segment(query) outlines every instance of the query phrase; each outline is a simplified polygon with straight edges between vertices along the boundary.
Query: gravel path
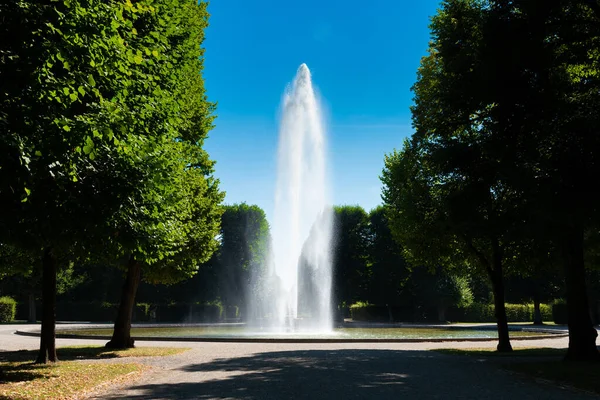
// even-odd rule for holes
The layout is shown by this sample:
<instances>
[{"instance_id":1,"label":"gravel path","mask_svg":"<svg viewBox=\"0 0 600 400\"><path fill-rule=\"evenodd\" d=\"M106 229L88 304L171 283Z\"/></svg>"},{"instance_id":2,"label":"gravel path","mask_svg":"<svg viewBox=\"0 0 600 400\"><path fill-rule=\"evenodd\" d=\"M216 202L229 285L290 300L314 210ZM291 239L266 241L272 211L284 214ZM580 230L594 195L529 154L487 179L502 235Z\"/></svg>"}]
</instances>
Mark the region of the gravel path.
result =
<instances>
[{"instance_id":1,"label":"gravel path","mask_svg":"<svg viewBox=\"0 0 600 400\"><path fill-rule=\"evenodd\" d=\"M154 366L153 371L128 386L111 388L93 398L100 399L241 399L397 399L401 397L419 399L592 399L598 397L521 377L499 369L495 363L471 357L450 356L426 350L437 348L495 347L495 342L476 343L462 342L428 343L377 343L357 344L216 343L140 342L141 346L173 346L187 347L191 350L176 356L156 358L142 358L137 361ZM13 335L15 329L30 329L36 326L2 325L0 329L0 350L36 349L39 338ZM567 338L533 341L514 341L513 346L566 348ZM59 346L79 344L103 344L101 340L56 339Z\"/></svg>"}]
</instances>

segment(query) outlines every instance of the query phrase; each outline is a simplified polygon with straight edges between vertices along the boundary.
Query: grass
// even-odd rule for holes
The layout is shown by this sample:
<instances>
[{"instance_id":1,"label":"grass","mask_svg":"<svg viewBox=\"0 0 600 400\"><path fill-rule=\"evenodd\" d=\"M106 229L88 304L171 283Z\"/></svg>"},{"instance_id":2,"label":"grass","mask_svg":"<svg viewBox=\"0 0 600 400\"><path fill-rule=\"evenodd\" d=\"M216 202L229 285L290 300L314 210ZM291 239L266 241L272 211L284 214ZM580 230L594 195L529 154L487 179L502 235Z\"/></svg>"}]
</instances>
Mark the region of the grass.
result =
<instances>
[{"instance_id":1,"label":"grass","mask_svg":"<svg viewBox=\"0 0 600 400\"><path fill-rule=\"evenodd\" d=\"M525 375L540 379L548 380L554 383L565 385L593 392L600 395L600 364L588 362L565 362L561 360L553 360L555 361L513 363L506 365L505 368Z\"/></svg>"},{"instance_id":2,"label":"grass","mask_svg":"<svg viewBox=\"0 0 600 400\"><path fill-rule=\"evenodd\" d=\"M513 357L517 358L528 357L560 357L566 355L566 349L546 348L522 347L524 348L516 348L511 352L497 352L495 348L480 348L458 349L435 349L434 351L450 355L490 357L491 358Z\"/></svg>"},{"instance_id":3,"label":"grass","mask_svg":"<svg viewBox=\"0 0 600 400\"><path fill-rule=\"evenodd\" d=\"M68 399L80 396L104 384L122 381L133 378L149 368L138 363L105 363L92 361L110 358L166 356L177 354L189 349L184 348L172 348L144 347L122 350L115 350L97 346L71 346L57 349L60 362L55 364L37 365L32 363L36 356L37 351L28 351L6 352L0 353L0 399Z\"/></svg>"},{"instance_id":4,"label":"grass","mask_svg":"<svg viewBox=\"0 0 600 400\"><path fill-rule=\"evenodd\" d=\"M442 353L452 355L484 357L493 360L504 360L500 364L502 368L536 379L540 379L564 386L568 386L600 394L600 363L586 362L567 362L562 359L566 353L566 349L546 348L518 348L508 353L501 353L489 348L474 348L470 349L439 349L433 350Z\"/></svg>"}]
</instances>

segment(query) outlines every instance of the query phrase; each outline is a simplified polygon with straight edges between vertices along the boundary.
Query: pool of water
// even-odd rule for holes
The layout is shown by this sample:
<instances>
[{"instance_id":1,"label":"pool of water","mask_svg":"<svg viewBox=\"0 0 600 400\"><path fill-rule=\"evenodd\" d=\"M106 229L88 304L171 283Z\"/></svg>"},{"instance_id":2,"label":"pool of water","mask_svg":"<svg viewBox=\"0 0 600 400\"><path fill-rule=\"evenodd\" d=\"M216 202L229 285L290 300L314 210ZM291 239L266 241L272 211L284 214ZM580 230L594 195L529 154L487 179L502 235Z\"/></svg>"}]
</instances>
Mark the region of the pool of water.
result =
<instances>
[{"instance_id":1,"label":"pool of water","mask_svg":"<svg viewBox=\"0 0 600 400\"><path fill-rule=\"evenodd\" d=\"M228 339L242 338L247 339L329 339L334 340L391 339L494 339L498 337L497 332L492 329L460 328L388 327L366 328L339 328L327 333L309 332L271 332L266 330L245 328L241 326L235 327L213 326L197 326L191 327L181 326L179 327L132 327L131 336L139 338L169 338ZM73 334L89 336L112 336L112 327L110 328L90 328L62 330L57 330L57 334ZM549 332L542 332L516 330L509 332L512 338L526 337L547 336Z\"/></svg>"}]
</instances>

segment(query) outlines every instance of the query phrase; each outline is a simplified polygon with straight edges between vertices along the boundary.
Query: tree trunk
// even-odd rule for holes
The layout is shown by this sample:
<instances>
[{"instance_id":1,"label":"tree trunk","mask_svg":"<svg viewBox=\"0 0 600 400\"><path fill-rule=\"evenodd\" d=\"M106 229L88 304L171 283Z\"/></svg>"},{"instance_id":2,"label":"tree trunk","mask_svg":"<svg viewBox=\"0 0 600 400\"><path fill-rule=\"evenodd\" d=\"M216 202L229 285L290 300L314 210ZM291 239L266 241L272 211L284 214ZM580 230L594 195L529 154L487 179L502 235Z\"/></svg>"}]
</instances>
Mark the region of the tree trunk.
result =
<instances>
[{"instance_id":1,"label":"tree trunk","mask_svg":"<svg viewBox=\"0 0 600 400\"><path fill-rule=\"evenodd\" d=\"M135 302L135 298L141 277L141 266L132 255L129 261L126 279L123 286L122 295L114 328L112 339L106 345L106 347L113 348L117 348L121 349L134 347L134 341L131 337L131 327L132 315Z\"/></svg>"},{"instance_id":2,"label":"tree trunk","mask_svg":"<svg viewBox=\"0 0 600 400\"><path fill-rule=\"evenodd\" d=\"M36 311L35 294L31 291L28 296L28 322L31 323L35 323L36 321Z\"/></svg>"},{"instance_id":3,"label":"tree trunk","mask_svg":"<svg viewBox=\"0 0 600 400\"><path fill-rule=\"evenodd\" d=\"M533 297L534 305L533 325L543 325L543 323L540 306L539 294L536 292Z\"/></svg>"},{"instance_id":4,"label":"tree trunk","mask_svg":"<svg viewBox=\"0 0 600 400\"><path fill-rule=\"evenodd\" d=\"M446 322L446 307L441 305L438 305L437 309L438 313L438 321L441 322Z\"/></svg>"},{"instance_id":5,"label":"tree trunk","mask_svg":"<svg viewBox=\"0 0 600 400\"><path fill-rule=\"evenodd\" d=\"M600 360L600 354L597 349L596 344L597 332L592 323L590 316L590 310L586 288L584 260L583 229L575 227L565 230L562 244L567 297L567 305L569 336L569 346L565 360L581 361Z\"/></svg>"},{"instance_id":6,"label":"tree trunk","mask_svg":"<svg viewBox=\"0 0 600 400\"><path fill-rule=\"evenodd\" d=\"M56 307L56 291L57 269L55 257L51 248L46 248L43 255L42 262L43 271L42 274L42 319L40 343L40 347L36 363L41 364L58 361L56 353L55 339Z\"/></svg>"},{"instance_id":7,"label":"tree trunk","mask_svg":"<svg viewBox=\"0 0 600 400\"><path fill-rule=\"evenodd\" d=\"M503 266L499 246L494 246L492 268L488 270L492 285L494 301L494 307L497 325L499 340L497 351L502 352L511 352L512 348L509 336L508 324L505 305L505 297L503 277Z\"/></svg>"}]
</instances>

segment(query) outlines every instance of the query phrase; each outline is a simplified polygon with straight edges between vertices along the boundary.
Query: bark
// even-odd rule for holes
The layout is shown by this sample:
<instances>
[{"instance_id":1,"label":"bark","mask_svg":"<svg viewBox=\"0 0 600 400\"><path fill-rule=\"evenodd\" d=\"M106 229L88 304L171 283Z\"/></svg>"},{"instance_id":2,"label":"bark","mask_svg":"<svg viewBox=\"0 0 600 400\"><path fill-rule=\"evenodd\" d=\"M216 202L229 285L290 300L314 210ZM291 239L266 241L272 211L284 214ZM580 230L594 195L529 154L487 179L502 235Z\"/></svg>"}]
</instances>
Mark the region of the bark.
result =
<instances>
[{"instance_id":1,"label":"bark","mask_svg":"<svg viewBox=\"0 0 600 400\"><path fill-rule=\"evenodd\" d=\"M28 322L31 323L35 323L36 321L36 309L35 296L33 292L30 292L28 296Z\"/></svg>"},{"instance_id":2,"label":"bark","mask_svg":"<svg viewBox=\"0 0 600 400\"><path fill-rule=\"evenodd\" d=\"M141 266L132 255L128 263L127 275L123 286L122 295L114 328L112 339L105 346L109 348L117 348L121 349L134 347L134 341L131 337L131 325L133 309L135 304L135 299L141 276Z\"/></svg>"},{"instance_id":3,"label":"bark","mask_svg":"<svg viewBox=\"0 0 600 400\"><path fill-rule=\"evenodd\" d=\"M56 353L55 339L56 309L56 287L57 271L56 260L52 248L46 248L43 255L42 262L43 271L42 274L42 321L40 343L40 347L36 363L41 364L58 361Z\"/></svg>"},{"instance_id":4,"label":"bark","mask_svg":"<svg viewBox=\"0 0 600 400\"><path fill-rule=\"evenodd\" d=\"M495 314L497 322L497 326L499 341L497 348L498 352L509 352L513 350L510 342L507 317L506 314L505 301L504 286L502 274L497 271L493 271L491 277L494 301Z\"/></svg>"},{"instance_id":5,"label":"bark","mask_svg":"<svg viewBox=\"0 0 600 400\"><path fill-rule=\"evenodd\" d=\"M512 351L509 335L505 304L505 295L503 277L503 256L501 246L495 237L492 241L492 262L480 251L474 246L471 240L467 239L466 243L473 254L476 255L480 262L487 272L491 282L494 300L494 307L497 325L499 340L497 351L502 352L508 352Z\"/></svg>"},{"instance_id":6,"label":"bark","mask_svg":"<svg viewBox=\"0 0 600 400\"><path fill-rule=\"evenodd\" d=\"M569 344L566 359L576 361L600 361L600 354L597 349L596 344L597 332L592 323L590 316L590 311L585 279L583 232L582 227L572 226L564 230L565 234L562 241L562 245L567 296L567 305L569 336Z\"/></svg>"},{"instance_id":7,"label":"bark","mask_svg":"<svg viewBox=\"0 0 600 400\"><path fill-rule=\"evenodd\" d=\"M492 283L492 287L494 298L494 304L495 314L497 321L497 325L499 340L497 351L502 352L511 352L512 348L509 336L508 324L505 305L505 295L503 269L503 257L501 248L497 240L492 240L492 262L491 269L489 270Z\"/></svg>"},{"instance_id":8,"label":"bark","mask_svg":"<svg viewBox=\"0 0 600 400\"><path fill-rule=\"evenodd\" d=\"M437 309L438 313L438 321L441 322L446 322L446 307L444 306L439 305Z\"/></svg>"},{"instance_id":9,"label":"bark","mask_svg":"<svg viewBox=\"0 0 600 400\"><path fill-rule=\"evenodd\" d=\"M536 325L543 325L543 323L540 306L540 301L538 293L536 292L533 297L534 305L534 309L533 324Z\"/></svg>"}]
</instances>

